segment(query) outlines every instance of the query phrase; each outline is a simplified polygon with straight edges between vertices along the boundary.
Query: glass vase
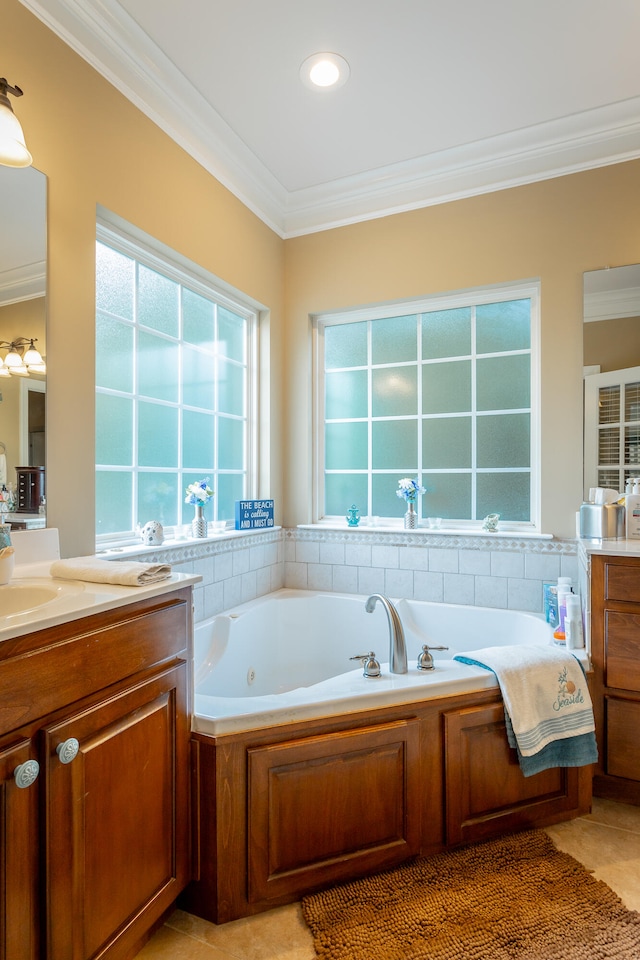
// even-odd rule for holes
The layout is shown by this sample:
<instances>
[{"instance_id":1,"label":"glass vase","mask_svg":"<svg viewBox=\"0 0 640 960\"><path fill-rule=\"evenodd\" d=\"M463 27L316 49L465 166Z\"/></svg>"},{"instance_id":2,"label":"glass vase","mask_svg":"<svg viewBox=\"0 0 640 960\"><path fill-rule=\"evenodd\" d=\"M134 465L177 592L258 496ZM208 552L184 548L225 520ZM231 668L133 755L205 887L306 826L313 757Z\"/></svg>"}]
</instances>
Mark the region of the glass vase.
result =
<instances>
[{"instance_id":1,"label":"glass vase","mask_svg":"<svg viewBox=\"0 0 640 960\"><path fill-rule=\"evenodd\" d=\"M404 515L404 529L415 529L417 526L417 516L414 503L410 501L407 504L407 510Z\"/></svg>"},{"instance_id":2,"label":"glass vase","mask_svg":"<svg viewBox=\"0 0 640 960\"><path fill-rule=\"evenodd\" d=\"M207 521L204 515L204 507L201 505L195 505L195 515L192 521L191 528L192 526L192 536L196 538L203 538L207 536Z\"/></svg>"}]
</instances>

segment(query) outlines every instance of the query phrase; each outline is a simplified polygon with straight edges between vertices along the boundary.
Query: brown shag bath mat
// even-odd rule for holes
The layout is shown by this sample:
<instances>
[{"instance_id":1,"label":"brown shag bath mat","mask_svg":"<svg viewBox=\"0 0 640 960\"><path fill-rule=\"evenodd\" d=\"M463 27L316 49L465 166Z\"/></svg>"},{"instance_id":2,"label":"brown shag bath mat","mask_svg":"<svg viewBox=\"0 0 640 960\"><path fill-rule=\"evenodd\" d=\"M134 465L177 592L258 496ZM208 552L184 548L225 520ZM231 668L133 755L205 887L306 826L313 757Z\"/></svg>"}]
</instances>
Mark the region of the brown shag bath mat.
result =
<instances>
[{"instance_id":1,"label":"brown shag bath mat","mask_svg":"<svg viewBox=\"0 0 640 960\"><path fill-rule=\"evenodd\" d=\"M545 832L533 830L432 857L418 859L386 872L358 880L303 898L303 914L312 932L317 955L324 960L550 960L640 960L640 913L626 909L616 894L569 855L559 851Z\"/></svg>"}]
</instances>

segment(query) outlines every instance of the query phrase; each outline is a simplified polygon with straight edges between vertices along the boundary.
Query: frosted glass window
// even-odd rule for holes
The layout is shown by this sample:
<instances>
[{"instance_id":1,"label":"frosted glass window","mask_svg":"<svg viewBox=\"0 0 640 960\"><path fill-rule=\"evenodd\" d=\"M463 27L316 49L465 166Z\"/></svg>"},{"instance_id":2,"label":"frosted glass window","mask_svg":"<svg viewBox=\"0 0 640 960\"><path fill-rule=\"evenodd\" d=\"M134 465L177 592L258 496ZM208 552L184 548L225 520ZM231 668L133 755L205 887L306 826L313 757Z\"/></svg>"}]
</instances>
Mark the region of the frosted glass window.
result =
<instances>
[{"instance_id":1,"label":"frosted glass window","mask_svg":"<svg viewBox=\"0 0 640 960\"><path fill-rule=\"evenodd\" d=\"M423 434L422 446L423 454L423 465L425 469L433 469L472 468L472 418L470 417L452 418L425 419L422 426Z\"/></svg>"},{"instance_id":2,"label":"frosted glass window","mask_svg":"<svg viewBox=\"0 0 640 960\"><path fill-rule=\"evenodd\" d=\"M417 451L417 420L373 421L372 429L373 469L392 469L398 465L408 471L415 470L418 458Z\"/></svg>"},{"instance_id":3,"label":"frosted glass window","mask_svg":"<svg viewBox=\"0 0 640 960\"><path fill-rule=\"evenodd\" d=\"M215 405L215 360L213 355L185 344L182 349L182 397L184 405L213 410Z\"/></svg>"},{"instance_id":4,"label":"frosted glass window","mask_svg":"<svg viewBox=\"0 0 640 960\"><path fill-rule=\"evenodd\" d=\"M325 464L326 468L331 470L366 469L368 462L368 423L357 422L353 423L331 423L326 426L326 453Z\"/></svg>"},{"instance_id":5,"label":"frosted glass window","mask_svg":"<svg viewBox=\"0 0 640 960\"><path fill-rule=\"evenodd\" d=\"M406 316L381 319L372 325L372 364L380 364L407 361L415 361L417 357L417 316Z\"/></svg>"},{"instance_id":6,"label":"frosted glass window","mask_svg":"<svg viewBox=\"0 0 640 960\"><path fill-rule=\"evenodd\" d=\"M96 398L96 463L101 464L111 464L121 466L131 466L133 462L133 431L134 405L131 399L105 394L98 394Z\"/></svg>"},{"instance_id":7,"label":"frosted glass window","mask_svg":"<svg viewBox=\"0 0 640 960\"><path fill-rule=\"evenodd\" d=\"M183 338L188 343L206 348L212 351L215 347L215 306L211 301L188 289L184 289L182 302L183 318Z\"/></svg>"},{"instance_id":8,"label":"frosted glass window","mask_svg":"<svg viewBox=\"0 0 640 960\"><path fill-rule=\"evenodd\" d=\"M374 417L411 415L416 413L417 405L417 366L399 366L372 370L372 413Z\"/></svg>"},{"instance_id":9,"label":"frosted glass window","mask_svg":"<svg viewBox=\"0 0 640 960\"><path fill-rule=\"evenodd\" d=\"M366 515L366 506L368 497L367 488L368 483L366 475L348 474L330 474L326 476L325 493L327 501L327 513L333 515L346 516L346 512L352 504L356 505L363 516Z\"/></svg>"},{"instance_id":10,"label":"frosted glass window","mask_svg":"<svg viewBox=\"0 0 640 960\"><path fill-rule=\"evenodd\" d=\"M110 535L128 528L133 511L133 475L129 472L105 471L96 469L96 527L99 535Z\"/></svg>"},{"instance_id":11,"label":"frosted glass window","mask_svg":"<svg viewBox=\"0 0 640 960\"><path fill-rule=\"evenodd\" d=\"M141 472L138 487L138 515L143 523L151 519L157 520L163 525L173 525L178 522L177 503L177 493L178 479L176 474L149 472Z\"/></svg>"},{"instance_id":12,"label":"frosted glass window","mask_svg":"<svg viewBox=\"0 0 640 960\"><path fill-rule=\"evenodd\" d=\"M187 470L199 470L205 472L211 472L215 466L214 446L215 442L215 417L213 413L204 413L184 409L182 417L183 428L182 433L182 466Z\"/></svg>"},{"instance_id":13,"label":"frosted glass window","mask_svg":"<svg viewBox=\"0 0 640 960\"><path fill-rule=\"evenodd\" d=\"M472 340L471 325L471 307L460 308L429 312L422 317L422 359L432 359L466 356L471 353Z\"/></svg>"},{"instance_id":14,"label":"frosted glass window","mask_svg":"<svg viewBox=\"0 0 640 960\"><path fill-rule=\"evenodd\" d=\"M426 489L421 505L423 516L439 517L446 519L467 520L474 519L472 511L472 479L470 473L444 473L432 474L427 471L422 476L422 482Z\"/></svg>"},{"instance_id":15,"label":"frosted glass window","mask_svg":"<svg viewBox=\"0 0 640 960\"><path fill-rule=\"evenodd\" d=\"M245 393L244 376L245 372L243 367L220 358L218 364L218 407L221 412L241 415L243 410Z\"/></svg>"},{"instance_id":16,"label":"frosted glass window","mask_svg":"<svg viewBox=\"0 0 640 960\"><path fill-rule=\"evenodd\" d=\"M138 292L138 323L174 337L179 335L179 294L180 288L177 283L142 265L139 265Z\"/></svg>"},{"instance_id":17,"label":"frosted glass window","mask_svg":"<svg viewBox=\"0 0 640 960\"><path fill-rule=\"evenodd\" d=\"M138 462L140 466L165 467L178 468L178 411L176 407L141 401L138 405L138 422L137 426L138 446Z\"/></svg>"},{"instance_id":18,"label":"frosted glass window","mask_svg":"<svg viewBox=\"0 0 640 960\"><path fill-rule=\"evenodd\" d=\"M482 517L492 513L499 513L502 518L507 518L514 521L524 521L529 518L530 510L530 473L510 473L479 473L477 480L478 517Z\"/></svg>"},{"instance_id":19,"label":"frosted glass window","mask_svg":"<svg viewBox=\"0 0 640 960\"><path fill-rule=\"evenodd\" d=\"M476 311L476 349L479 354L512 351L530 348L530 319L531 307L530 300L519 300L477 305Z\"/></svg>"},{"instance_id":20,"label":"frosted glass window","mask_svg":"<svg viewBox=\"0 0 640 960\"><path fill-rule=\"evenodd\" d=\"M345 367L355 367L367 365L367 334L368 326L366 322L360 322L328 327L324 328L324 347L325 369L329 370Z\"/></svg>"},{"instance_id":21,"label":"frosted glass window","mask_svg":"<svg viewBox=\"0 0 640 960\"><path fill-rule=\"evenodd\" d=\"M325 384L326 393L325 402L325 410L327 419L342 419L366 417L368 413L368 383L366 371L355 370L353 371L339 371L327 373Z\"/></svg>"},{"instance_id":22,"label":"frosted glass window","mask_svg":"<svg viewBox=\"0 0 640 960\"><path fill-rule=\"evenodd\" d=\"M98 313L96 321L96 382L98 386L126 392L131 392L133 388L134 353L133 349L134 331L133 326Z\"/></svg>"},{"instance_id":23,"label":"frosted glass window","mask_svg":"<svg viewBox=\"0 0 640 960\"><path fill-rule=\"evenodd\" d=\"M529 414L505 414L507 415L477 417L477 463L479 468L516 467L530 467L530 418Z\"/></svg>"},{"instance_id":24,"label":"frosted glass window","mask_svg":"<svg viewBox=\"0 0 640 960\"><path fill-rule=\"evenodd\" d=\"M224 417L220 417L218 422L219 426L218 448L219 452L219 469L233 469L238 470L242 469L244 458L244 424L242 420L234 420Z\"/></svg>"},{"instance_id":25,"label":"frosted glass window","mask_svg":"<svg viewBox=\"0 0 640 960\"><path fill-rule=\"evenodd\" d=\"M129 320L133 319L135 261L128 257L98 242L96 246L96 260L97 264L96 281L96 304L98 309Z\"/></svg>"},{"instance_id":26,"label":"frosted glass window","mask_svg":"<svg viewBox=\"0 0 640 960\"><path fill-rule=\"evenodd\" d=\"M422 371L422 382L423 398L422 411L426 414L435 414L465 412L471 411L471 382L472 368L470 360L423 364Z\"/></svg>"},{"instance_id":27,"label":"frosted glass window","mask_svg":"<svg viewBox=\"0 0 640 960\"><path fill-rule=\"evenodd\" d=\"M492 410L526 408L530 407L530 358L527 354L510 356L479 359L477 363L477 410Z\"/></svg>"},{"instance_id":28,"label":"frosted glass window","mask_svg":"<svg viewBox=\"0 0 640 960\"><path fill-rule=\"evenodd\" d=\"M178 398L179 382L179 353L178 344L174 341L155 336L140 330L138 339L137 360L138 390L140 395L151 398L176 402Z\"/></svg>"},{"instance_id":29,"label":"frosted glass window","mask_svg":"<svg viewBox=\"0 0 640 960\"><path fill-rule=\"evenodd\" d=\"M227 309L220 307L218 311L218 336L220 353L229 358L244 363L246 360L246 322L245 318L233 313Z\"/></svg>"},{"instance_id":30,"label":"frosted glass window","mask_svg":"<svg viewBox=\"0 0 640 960\"><path fill-rule=\"evenodd\" d=\"M428 494L416 501L419 524L429 516L479 523L489 511L501 513L501 520L539 527L538 504L532 502L532 490L539 488L539 466L531 438L537 435L539 411L531 408L532 374L539 362L536 350L539 303L538 285L529 281L503 287L444 295L411 303L411 313L402 313L402 303L373 309L370 319L362 319L366 309L357 307L358 321L349 322L349 312L315 317L317 370L320 380L318 394L324 399L323 420L317 427L324 431L324 462L319 464L319 516L343 516L349 506L349 478L368 500L356 503L362 514L398 519L405 512L405 504L395 496L400 477L417 477L428 489ZM489 509L487 503L495 499L486 480L489 476L502 506Z\"/></svg>"},{"instance_id":31,"label":"frosted glass window","mask_svg":"<svg viewBox=\"0 0 640 960\"><path fill-rule=\"evenodd\" d=\"M105 540L137 540L136 525L156 518L168 526L164 537L172 537L175 525L191 521L194 507L184 503L187 484L207 478L215 496L205 509L208 519L234 520L236 500L256 496L253 487L251 398L255 390L254 341L257 322L257 311L221 290L195 264L192 270L166 250L166 262L159 258L156 243L144 249L124 234L99 225L96 249L97 293L96 334L96 534ZM110 477L118 494L126 490L117 504L109 486Z\"/></svg>"}]
</instances>

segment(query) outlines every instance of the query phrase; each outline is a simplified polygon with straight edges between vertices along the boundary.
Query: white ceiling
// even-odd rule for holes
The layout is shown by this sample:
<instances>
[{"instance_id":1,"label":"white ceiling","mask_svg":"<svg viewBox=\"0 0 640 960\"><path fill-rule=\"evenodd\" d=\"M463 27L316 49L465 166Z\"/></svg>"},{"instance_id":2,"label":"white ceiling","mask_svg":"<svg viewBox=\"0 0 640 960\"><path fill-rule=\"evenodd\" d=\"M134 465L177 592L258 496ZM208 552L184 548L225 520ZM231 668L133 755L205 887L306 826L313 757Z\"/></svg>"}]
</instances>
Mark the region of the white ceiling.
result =
<instances>
[{"instance_id":1,"label":"white ceiling","mask_svg":"<svg viewBox=\"0 0 640 960\"><path fill-rule=\"evenodd\" d=\"M287 237L640 156L640 2L633 0L343 0L183 0L21 0L37 15L274 229ZM307 56L325 50L336 52L350 62L351 80L338 90L312 91L300 83L299 66Z\"/></svg>"}]
</instances>

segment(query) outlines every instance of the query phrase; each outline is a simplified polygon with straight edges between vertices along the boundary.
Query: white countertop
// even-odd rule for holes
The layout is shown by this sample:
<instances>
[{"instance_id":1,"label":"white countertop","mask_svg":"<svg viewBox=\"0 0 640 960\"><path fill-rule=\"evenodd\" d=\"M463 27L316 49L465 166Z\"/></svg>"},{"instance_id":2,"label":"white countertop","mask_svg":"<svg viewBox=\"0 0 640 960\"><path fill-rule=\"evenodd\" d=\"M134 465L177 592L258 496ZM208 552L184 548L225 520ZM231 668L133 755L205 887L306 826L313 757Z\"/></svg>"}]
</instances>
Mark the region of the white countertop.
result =
<instances>
[{"instance_id":1,"label":"white countertop","mask_svg":"<svg viewBox=\"0 0 640 960\"><path fill-rule=\"evenodd\" d=\"M616 555L634 557L640 557L640 539L578 539L579 548L583 549L587 555L597 554L608 555Z\"/></svg>"},{"instance_id":2,"label":"white countertop","mask_svg":"<svg viewBox=\"0 0 640 960\"><path fill-rule=\"evenodd\" d=\"M200 575L174 573L167 579L140 586L127 586L71 580L54 579L49 576L51 561L16 566L10 584L0 587L0 641L20 636L87 616L113 609L141 600L160 596L201 581ZM19 613L3 614L3 592L17 584L55 587L57 592L55 599Z\"/></svg>"}]
</instances>

